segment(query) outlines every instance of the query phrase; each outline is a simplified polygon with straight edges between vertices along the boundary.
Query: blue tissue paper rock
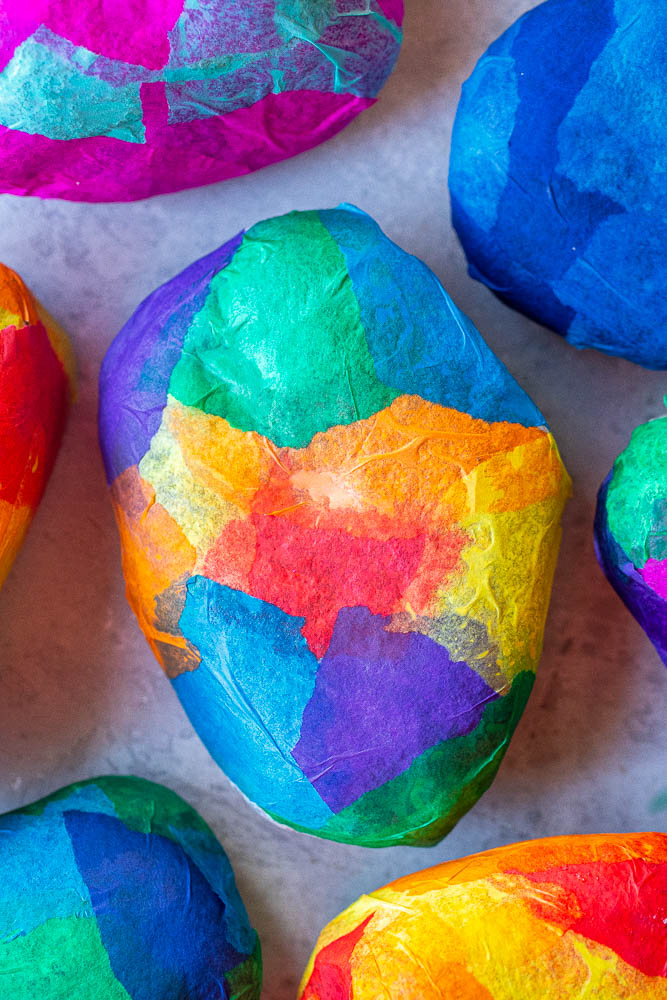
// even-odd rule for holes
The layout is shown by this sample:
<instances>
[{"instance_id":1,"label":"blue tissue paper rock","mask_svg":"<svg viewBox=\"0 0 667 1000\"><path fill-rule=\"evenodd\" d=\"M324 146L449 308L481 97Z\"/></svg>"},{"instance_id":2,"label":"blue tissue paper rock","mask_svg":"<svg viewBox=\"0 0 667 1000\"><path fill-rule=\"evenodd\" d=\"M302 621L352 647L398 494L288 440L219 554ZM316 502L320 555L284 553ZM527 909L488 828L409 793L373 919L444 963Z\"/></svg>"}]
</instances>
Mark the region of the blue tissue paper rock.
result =
<instances>
[{"instance_id":1,"label":"blue tissue paper rock","mask_svg":"<svg viewBox=\"0 0 667 1000\"><path fill-rule=\"evenodd\" d=\"M0 817L0 996L5 1000L237 1000L260 1000L261 950L236 887L231 865L211 830L190 806L164 786L129 777L102 777L77 783Z\"/></svg>"},{"instance_id":2,"label":"blue tissue paper rock","mask_svg":"<svg viewBox=\"0 0 667 1000\"><path fill-rule=\"evenodd\" d=\"M667 369L667 114L665 110L667 4L658 0L550 0L524 15L488 49L465 84L454 127L449 177L454 225L465 250L471 275L487 284L503 301L565 336L574 346L595 348L654 369Z\"/></svg>"}]
</instances>

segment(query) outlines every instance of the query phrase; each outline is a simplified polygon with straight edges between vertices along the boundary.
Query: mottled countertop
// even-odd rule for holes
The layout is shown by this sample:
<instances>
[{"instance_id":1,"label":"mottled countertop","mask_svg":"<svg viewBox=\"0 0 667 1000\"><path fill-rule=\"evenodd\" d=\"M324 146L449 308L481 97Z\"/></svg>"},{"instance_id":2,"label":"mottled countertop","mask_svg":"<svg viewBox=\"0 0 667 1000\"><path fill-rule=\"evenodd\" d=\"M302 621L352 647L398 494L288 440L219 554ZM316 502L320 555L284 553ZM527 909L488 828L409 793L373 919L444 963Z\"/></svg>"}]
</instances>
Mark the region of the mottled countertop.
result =
<instances>
[{"instance_id":1,"label":"mottled countertop","mask_svg":"<svg viewBox=\"0 0 667 1000\"><path fill-rule=\"evenodd\" d=\"M361 893L423 866L511 841L552 834L667 829L667 673L647 639L603 578L593 555L592 527L596 490L636 424L661 413L667 378L619 360L568 346L564 341L503 306L469 276L450 223L446 188L449 136L461 84L491 40L532 4L524 0L406 0L405 44L397 67L378 104L327 145L249 177L135 204L94 206L0 197L0 259L17 269L72 337L80 364L80 393L45 500L0 597L0 807L8 810L70 782L103 773L134 773L167 784L188 799L213 827L228 851L265 955L265 1000L294 1000L301 973L321 926ZM537 686L493 787L441 845L428 850L396 848L375 851L325 842L278 827L249 805L220 772L194 733L170 685L155 662L125 601L118 543L97 446L97 375L107 345L140 301L160 283L256 220L294 209L331 207L350 200L372 214L395 241L427 262L547 416L574 482Z\"/></svg>"}]
</instances>

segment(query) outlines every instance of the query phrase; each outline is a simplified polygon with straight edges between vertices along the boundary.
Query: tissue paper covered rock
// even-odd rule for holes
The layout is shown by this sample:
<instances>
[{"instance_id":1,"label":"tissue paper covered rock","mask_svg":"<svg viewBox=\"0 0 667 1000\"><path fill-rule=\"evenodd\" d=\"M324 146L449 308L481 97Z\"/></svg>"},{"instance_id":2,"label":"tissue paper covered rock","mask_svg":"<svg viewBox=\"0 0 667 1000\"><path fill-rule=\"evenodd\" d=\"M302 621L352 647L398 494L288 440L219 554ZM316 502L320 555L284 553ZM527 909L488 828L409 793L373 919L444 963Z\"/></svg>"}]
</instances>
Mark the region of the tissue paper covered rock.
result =
<instances>
[{"instance_id":1,"label":"tissue paper covered rock","mask_svg":"<svg viewBox=\"0 0 667 1000\"><path fill-rule=\"evenodd\" d=\"M162 786L132 777L105 777L72 785L20 810L2 816L0 864L0 979L4 996L13 1000L62 1000L76 998L115 1000L173 1000L242 997L246 1000L259 1000L261 973L259 942L249 923L227 858L208 826L182 799Z\"/></svg>"},{"instance_id":2,"label":"tissue paper covered rock","mask_svg":"<svg viewBox=\"0 0 667 1000\"><path fill-rule=\"evenodd\" d=\"M664 113L667 6L650 0L551 0L522 16L483 56L464 88L454 128L449 178L454 224L467 255L472 275L485 283L507 303L565 336L574 346L596 348L652 368L667 369L667 257L667 175L665 171L667 117Z\"/></svg>"},{"instance_id":3,"label":"tissue paper covered rock","mask_svg":"<svg viewBox=\"0 0 667 1000\"><path fill-rule=\"evenodd\" d=\"M375 100L394 65L401 42L402 0L132 0L0 0L0 191L84 201L124 201L235 177L304 151L333 136Z\"/></svg>"},{"instance_id":4,"label":"tissue paper covered rock","mask_svg":"<svg viewBox=\"0 0 667 1000\"><path fill-rule=\"evenodd\" d=\"M67 415L73 378L72 360L65 336L52 319L44 312L16 273L0 263L0 585L4 581L43 493L58 451Z\"/></svg>"},{"instance_id":5,"label":"tissue paper covered rock","mask_svg":"<svg viewBox=\"0 0 667 1000\"><path fill-rule=\"evenodd\" d=\"M298 993L300 1000L496 1000L560 1000L589 997L599 1000L665 1000L667 993L667 834L645 834L566 836L511 845L450 862L410 875L358 900L323 929Z\"/></svg>"},{"instance_id":6,"label":"tissue paper covered rock","mask_svg":"<svg viewBox=\"0 0 667 1000\"><path fill-rule=\"evenodd\" d=\"M628 446L617 459L599 492L595 523L595 544L599 561L609 581L650 638L667 667L667 416L651 421L635 429Z\"/></svg>"},{"instance_id":7,"label":"tissue paper covered rock","mask_svg":"<svg viewBox=\"0 0 667 1000\"><path fill-rule=\"evenodd\" d=\"M145 300L105 356L101 379L101 439L120 533L129 601L199 735L232 780L276 820L321 836L368 845L433 843L445 834L491 782L533 684L569 482L543 418L425 265L390 242L366 214L345 206L335 210L295 213L260 223L185 271Z\"/></svg>"}]
</instances>

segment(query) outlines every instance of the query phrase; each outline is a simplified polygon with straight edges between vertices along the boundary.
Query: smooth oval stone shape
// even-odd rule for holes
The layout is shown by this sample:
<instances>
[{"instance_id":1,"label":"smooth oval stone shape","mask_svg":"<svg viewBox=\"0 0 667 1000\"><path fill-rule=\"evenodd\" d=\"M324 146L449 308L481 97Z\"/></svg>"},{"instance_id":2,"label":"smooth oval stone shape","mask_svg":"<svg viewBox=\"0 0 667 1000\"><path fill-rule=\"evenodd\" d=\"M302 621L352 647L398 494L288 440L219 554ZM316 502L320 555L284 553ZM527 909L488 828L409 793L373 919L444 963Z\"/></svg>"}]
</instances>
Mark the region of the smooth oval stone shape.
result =
<instances>
[{"instance_id":1,"label":"smooth oval stone shape","mask_svg":"<svg viewBox=\"0 0 667 1000\"><path fill-rule=\"evenodd\" d=\"M609 581L654 644L663 662L667 665L667 417L660 417L634 429L629 445L618 457L599 491L595 522L595 545L598 559Z\"/></svg>"},{"instance_id":2,"label":"smooth oval stone shape","mask_svg":"<svg viewBox=\"0 0 667 1000\"><path fill-rule=\"evenodd\" d=\"M4 995L13 1000L62 1000L66 998L103 998L107 1000L182 1000L186 997L259 1000L261 977L260 945L237 891L230 863L211 830L191 807L165 787L133 777L103 777L71 785L33 804L2 816L0 864L0 978Z\"/></svg>"},{"instance_id":3,"label":"smooth oval stone shape","mask_svg":"<svg viewBox=\"0 0 667 1000\"><path fill-rule=\"evenodd\" d=\"M0 192L84 201L126 201L239 176L309 149L336 134L373 103L393 68L402 38L403 0L132 0L0 0Z\"/></svg>"},{"instance_id":4,"label":"smooth oval stone shape","mask_svg":"<svg viewBox=\"0 0 667 1000\"><path fill-rule=\"evenodd\" d=\"M410 875L358 900L323 929L301 984L299 1000L472 1000L556 1000L587 996L610 1000L666 1000L667 991L667 835L660 833L566 836L515 844L453 861Z\"/></svg>"},{"instance_id":5,"label":"smooth oval stone shape","mask_svg":"<svg viewBox=\"0 0 667 1000\"><path fill-rule=\"evenodd\" d=\"M467 256L471 275L489 286L503 301L561 334L577 348L592 347L654 369L667 369L667 259L664 250L667 239L667 117L664 113L665 48L667 44L667 6L652 0L549 0L523 16L489 48L465 84L453 132L449 180L454 224Z\"/></svg>"},{"instance_id":6,"label":"smooth oval stone shape","mask_svg":"<svg viewBox=\"0 0 667 1000\"><path fill-rule=\"evenodd\" d=\"M65 335L34 298L17 274L0 263L0 585L4 582L41 498L52 469L64 430L74 380L72 356Z\"/></svg>"},{"instance_id":7,"label":"smooth oval stone shape","mask_svg":"<svg viewBox=\"0 0 667 1000\"><path fill-rule=\"evenodd\" d=\"M440 839L490 784L533 684L569 482L543 418L425 265L390 242L370 217L348 206L334 210L294 213L259 223L157 290L130 319L105 356L101 377L101 440L121 538L129 601L200 737L232 780L274 819L320 836L367 845L430 844Z\"/></svg>"}]
</instances>

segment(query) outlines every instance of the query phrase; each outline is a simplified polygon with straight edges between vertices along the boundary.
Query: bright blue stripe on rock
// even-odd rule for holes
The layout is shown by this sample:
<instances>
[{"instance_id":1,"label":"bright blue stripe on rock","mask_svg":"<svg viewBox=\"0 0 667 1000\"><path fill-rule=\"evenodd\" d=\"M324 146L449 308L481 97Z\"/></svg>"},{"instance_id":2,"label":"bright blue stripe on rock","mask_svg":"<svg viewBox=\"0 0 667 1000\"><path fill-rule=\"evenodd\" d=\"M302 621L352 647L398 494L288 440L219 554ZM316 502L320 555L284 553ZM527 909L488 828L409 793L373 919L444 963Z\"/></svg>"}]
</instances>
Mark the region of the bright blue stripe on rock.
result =
<instances>
[{"instance_id":1,"label":"bright blue stripe on rock","mask_svg":"<svg viewBox=\"0 0 667 1000\"><path fill-rule=\"evenodd\" d=\"M305 620L288 615L275 606L202 577L194 577L188 582L186 603L178 624L184 636L198 649L203 661L196 670L179 675L171 681L195 729L216 761L247 796L272 814L316 828L323 825L332 813L306 779L291 753L300 737L302 714L313 692L318 664L300 631Z\"/></svg>"},{"instance_id":2,"label":"bright blue stripe on rock","mask_svg":"<svg viewBox=\"0 0 667 1000\"><path fill-rule=\"evenodd\" d=\"M667 5L663 2L646 4L646 0L616 0L613 6L616 29L591 67L590 71L557 135L559 168L583 191L601 193L629 211L646 211L647 206L661 197L664 215L667 210L667 115L665 111L665 78L667 71L665 48L667 40Z\"/></svg>"},{"instance_id":3,"label":"bright blue stripe on rock","mask_svg":"<svg viewBox=\"0 0 667 1000\"><path fill-rule=\"evenodd\" d=\"M27 934L50 919L76 916L94 918L93 910L85 883L80 876L60 808L54 804L39 817L16 813L3 816L0 828L0 940L7 942L15 937ZM39 872L39 878L35 884L29 876L32 871Z\"/></svg>"},{"instance_id":4,"label":"bright blue stripe on rock","mask_svg":"<svg viewBox=\"0 0 667 1000\"><path fill-rule=\"evenodd\" d=\"M472 323L455 305L436 277L424 263L402 250L383 235L377 223L354 206L346 205L335 210L319 211L319 218L343 253L359 304L362 322L378 379L400 393L412 394L488 421L510 421L531 427L545 424L544 417L484 341Z\"/></svg>"},{"instance_id":5,"label":"bright blue stripe on rock","mask_svg":"<svg viewBox=\"0 0 667 1000\"><path fill-rule=\"evenodd\" d=\"M467 192L470 204L474 205L475 226L487 234L496 223L500 200L506 185L510 163L509 143L519 102L518 84L510 46L521 26L518 21L497 41L487 51L477 65L473 74L463 87L453 131L452 146L466 151L466 156L452 157L449 180L451 190ZM480 97L489 107L487 116L480 121L474 110Z\"/></svg>"}]
</instances>

